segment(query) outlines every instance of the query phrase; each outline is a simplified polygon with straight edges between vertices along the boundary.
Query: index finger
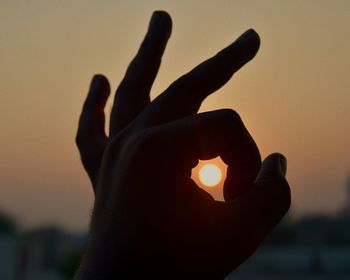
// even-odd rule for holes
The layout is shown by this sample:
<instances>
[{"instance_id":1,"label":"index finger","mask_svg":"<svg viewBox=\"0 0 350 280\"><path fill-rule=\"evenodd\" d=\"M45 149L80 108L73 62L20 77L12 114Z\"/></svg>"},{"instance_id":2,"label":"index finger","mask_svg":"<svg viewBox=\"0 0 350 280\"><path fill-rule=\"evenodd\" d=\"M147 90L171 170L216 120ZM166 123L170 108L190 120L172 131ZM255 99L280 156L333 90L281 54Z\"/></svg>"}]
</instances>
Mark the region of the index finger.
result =
<instances>
[{"instance_id":1,"label":"index finger","mask_svg":"<svg viewBox=\"0 0 350 280\"><path fill-rule=\"evenodd\" d=\"M158 146L162 146L162 157L166 157L166 161L174 167L179 168L185 171L191 170L197 162L197 159L206 159L213 158L219 155L229 167L227 172L227 178L224 185L224 197L226 201L233 200L237 194L237 189L242 190L248 189L253 185L261 165L261 160L259 151L254 141L245 127L238 114L232 110L228 109L213 111L199 114L176 121L154 128L155 131L151 140Z\"/></svg>"},{"instance_id":2,"label":"index finger","mask_svg":"<svg viewBox=\"0 0 350 280\"><path fill-rule=\"evenodd\" d=\"M110 135L115 135L126 126L149 104L150 100L149 94L154 81L160 67L162 56L165 50L166 45L171 33L172 23L170 15L163 11L156 11L153 14L148 31L142 43L138 52L130 64L116 92L114 102L111 113L110 130Z\"/></svg>"}]
</instances>

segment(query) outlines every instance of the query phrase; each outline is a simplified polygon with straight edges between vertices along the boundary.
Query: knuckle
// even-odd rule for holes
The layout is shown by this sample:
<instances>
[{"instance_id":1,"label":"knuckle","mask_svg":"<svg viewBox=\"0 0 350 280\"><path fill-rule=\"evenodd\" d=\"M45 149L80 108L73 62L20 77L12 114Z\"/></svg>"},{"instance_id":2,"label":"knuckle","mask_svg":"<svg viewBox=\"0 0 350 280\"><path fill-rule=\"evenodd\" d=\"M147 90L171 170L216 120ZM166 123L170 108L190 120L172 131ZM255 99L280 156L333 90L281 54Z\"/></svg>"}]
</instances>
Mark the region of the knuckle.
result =
<instances>
[{"instance_id":1,"label":"knuckle","mask_svg":"<svg viewBox=\"0 0 350 280\"><path fill-rule=\"evenodd\" d=\"M150 168L159 161L159 157L162 157L162 153L158 152L161 145L163 150L162 140L164 133L158 129L152 128L147 128L131 132L129 131L112 139L108 144L105 150L104 157L104 162L114 163L116 162L116 158L123 159L123 164L130 167L130 170Z\"/></svg>"},{"instance_id":2,"label":"knuckle","mask_svg":"<svg viewBox=\"0 0 350 280\"><path fill-rule=\"evenodd\" d=\"M155 130L149 129L142 131L133 136L130 140L130 142L135 148L137 153L143 155L148 155L153 149L156 143L157 137Z\"/></svg>"},{"instance_id":3,"label":"knuckle","mask_svg":"<svg viewBox=\"0 0 350 280\"><path fill-rule=\"evenodd\" d=\"M242 122L240 117L238 113L235 110L231 109L227 109L229 108L220 110L221 116L225 121L236 123L234 124L240 123Z\"/></svg>"},{"instance_id":4,"label":"knuckle","mask_svg":"<svg viewBox=\"0 0 350 280\"><path fill-rule=\"evenodd\" d=\"M124 140L120 148L120 152L127 158L134 160L138 158L149 158L151 155L153 158L153 151L157 141L157 137L154 129L145 129L144 130L138 131L127 136Z\"/></svg>"},{"instance_id":5,"label":"knuckle","mask_svg":"<svg viewBox=\"0 0 350 280\"><path fill-rule=\"evenodd\" d=\"M227 129L231 131L233 130L239 132L237 131L245 132L246 130L244 125L241 119L239 114L235 111L231 109L221 109L220 112L219 116L219 120L226 128Z\"/></svg>"}]
</instances>

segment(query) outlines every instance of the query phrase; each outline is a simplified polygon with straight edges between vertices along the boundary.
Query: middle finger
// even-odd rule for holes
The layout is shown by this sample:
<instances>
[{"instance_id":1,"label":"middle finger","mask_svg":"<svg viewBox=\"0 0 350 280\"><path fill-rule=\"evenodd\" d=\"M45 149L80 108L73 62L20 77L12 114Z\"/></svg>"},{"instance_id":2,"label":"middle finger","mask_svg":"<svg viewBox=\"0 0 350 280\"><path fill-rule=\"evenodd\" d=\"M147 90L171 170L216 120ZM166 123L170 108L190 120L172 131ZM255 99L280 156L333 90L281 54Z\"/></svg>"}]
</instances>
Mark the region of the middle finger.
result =
<instances>
[{"instance_id":1,"label":"middle finger","mask_svg":"<svg viewBox=\"0 0 350 280\"><path fill-rule=\"evenodd\" d=\"M148 127L164 123L193 114L197 112L202 102L207 96L220 88L231 78L233 74L254 57L258 50L260 43L260 39L258 35L254 30L250 29L242 35L233 43L221 51L216 55L200 64L191 71L178 79L149 105L138 117L137 122L137 127Z\"/></svg>"}]
</instances>

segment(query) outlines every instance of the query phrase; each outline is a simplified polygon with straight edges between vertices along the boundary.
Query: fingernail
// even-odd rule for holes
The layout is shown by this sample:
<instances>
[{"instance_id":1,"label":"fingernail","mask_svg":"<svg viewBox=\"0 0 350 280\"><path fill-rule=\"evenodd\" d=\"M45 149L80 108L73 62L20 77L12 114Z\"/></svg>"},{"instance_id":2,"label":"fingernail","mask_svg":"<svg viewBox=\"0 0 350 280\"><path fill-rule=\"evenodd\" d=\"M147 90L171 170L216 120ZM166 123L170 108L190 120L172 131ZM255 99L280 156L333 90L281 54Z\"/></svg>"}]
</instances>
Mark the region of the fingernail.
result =
<instances>
[{"instance_id":1,"label":"fingernail","mask_svg":"<svg viewBox=\"0 0 350 280\"><path fill-rule=\"evenodd\" d=\"M92 79L91 83L91 87L92 89L96 89L105 84L108 84L108 80L107 83L105 82L106 80L105 76L101 74L95 74Z\"/></svg>"},{"instance_id":2,"label":"fingernail","mask_svg":"<svg viewBox=\"0 0 350 280\"><path fill-rule=\"evenodd\" d=\"M239 50L240 54L239 56L241 60L240 64L244 65L245 63L254 57L258 50L260 45L260 38L258 34L252 29L250 29L245 32L227 48L230 51L234 50L233 52L235 56L236 59L237 55L237 50L238 52Z\"/></svg>"},{"instance_id":3,"label":"fingernail","mask_svg":"<svg viewBox=\"0 0 350 280\"><path fill-rule=\"evenodd\" d=\"M90 95L93 96L98 96L102 98L107 98L110 92L110 88L109 83L107 79L104 75L100 74L95 74L92 79L90 86Z\"/></svg>"},{"instance_id":4,"label":"fingernail","mask_svg":"<svg viewBox=\"0 0 350 280\"><path fill-rule=\"evenodd\" d=\"M90 87L91 89L95 89L98 88L99 85L101 80L101 75L97 74L93 76Z\"/></svg>"},{"instance_id":5,"label":"fingernail","mask_svg":"<svg viewBox=\"0 0 350 280\"><path fill-rule=\"evenodd\" d=\"M241 35L236 41L241 43L242 42L247 41L254 38L255 39L259 37L257 33L256 33L254 29L249 29Z\"/></svg>"},{"instance_id":6,"label":"fingernail","mask_svg":"<svg viewBox=\"0 0 350 280\"><path fill-rule=\"evenodd\" d=\"M258 178L274 177L277 175L284 177L285 177L287 168L287 160L282 154L276 153L270 155L263 161L261 169L258 175Z\"/></svg>"},{"instance_id":7,"label":"fingernail","mask_svg":"<svg viewBox=\"0 0 350 280\"><path fill-rule=\"evenodd\" d=\"M280 171L281 175L286 176L287 170L287 161L286 156L285 158L282 154L278 155L280 156Z\"/></svg>"},{"instance_id":8,"label":"fingernail","mask_svg":"<svg viewBox=\"0 0 350 280\"><path fill-rule=\"evenodd\" d=\"M164 12L162 11L155 11L152 16L151 21L150 19L149 30L150 31L157 27L159 24L163 16Z\"/></svg>"}]
</instances>

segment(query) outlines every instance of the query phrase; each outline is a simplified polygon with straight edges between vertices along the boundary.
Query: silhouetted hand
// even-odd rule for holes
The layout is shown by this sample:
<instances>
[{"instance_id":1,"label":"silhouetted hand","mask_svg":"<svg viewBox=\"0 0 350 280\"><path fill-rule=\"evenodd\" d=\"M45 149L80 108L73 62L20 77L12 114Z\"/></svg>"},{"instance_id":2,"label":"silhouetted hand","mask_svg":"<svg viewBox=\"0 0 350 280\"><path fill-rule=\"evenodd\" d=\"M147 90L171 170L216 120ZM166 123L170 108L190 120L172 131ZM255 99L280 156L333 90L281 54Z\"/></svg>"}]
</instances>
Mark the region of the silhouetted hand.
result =
<instances>
[{"instance_id":1,"label":"silhouetted hand","mask_svg":"<svg viewBox=\"0 0 350 280\"><path fill-rule=\"evenodd\" d=\"M154 12L148 32L136 56L131 63L123 80L117 90L110 118L109 137L104 132L104 107L110 91L109 83L103 75L94 76L81 116L77 137L77 141L83 164L89 175L96 194L87 251L75 279L172 279L222 279L253 253L262 240L288 210L290 203L290 189L285 179L286 159L280 154L270 155L262 164L257 146L244 126L238 114L230 109L226 109L197 114L202 101L210 94L225 84L237 70L254 57L259 47L259 36L250 29L232 44L171 84L164 92L150 103L149 93L160 65L162 55L171 32L171 18L166 12ZM219 155L228 166L227 178L224 184L225 202L216 201L206 192L197 186L191 178L191 170L198 163L198 159L209 159Z\"/></svg>"}]
</instances>

